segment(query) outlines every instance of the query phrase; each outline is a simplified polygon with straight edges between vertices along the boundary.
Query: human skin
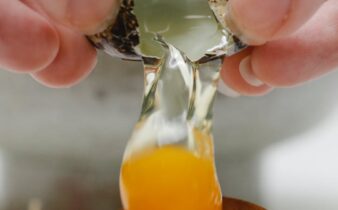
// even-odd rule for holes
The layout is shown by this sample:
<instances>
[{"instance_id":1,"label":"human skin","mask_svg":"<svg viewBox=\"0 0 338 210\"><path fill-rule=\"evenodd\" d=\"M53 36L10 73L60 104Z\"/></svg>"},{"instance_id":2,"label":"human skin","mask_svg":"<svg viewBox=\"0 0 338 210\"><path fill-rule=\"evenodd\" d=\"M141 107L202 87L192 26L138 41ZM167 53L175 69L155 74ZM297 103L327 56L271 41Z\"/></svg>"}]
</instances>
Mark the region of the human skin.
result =
<instances>
[{"instance_id":1,"label":"human skin","mask_svg":"<svg viewBox=\"0 0 338 210\"><path fill-rule=\"evenodd\" d=\"M338 1L334 0L230 0L229 4L227 21L233 31L243 40L254 46L235 56L225 59L224 66L222 73L222 80L226 86L224 94L241 95L247 95L251 96L262 95L270 91L274 88L291 87L316 79L334 70L338 65Z\"/></svg>"},{"instance_id":2,"label":"human skin","mask_svg":"<svg viewBox=\"0 0 338 210\"><path fill-rule=\"evenodd\" d=\"M325 74L334 70L338 65L338 1L334 0L229 0L226 21L234 32L245 42L253 46L239 54L225 59L224 66L221 74L220 91L227 95L232 96L244 95L253 96L266 94L274 88L295 86L320 77ZM88 75L96 65L96 51L88 42L82 34L92 34L101 30L104 26L108 19L113 22L119 7L119 0L103 0L99 1L91 0L24 0L20 1L0 0L0 67L11 71L29 74L39 82L50 87L69 87L76 84Z\"/></svg>"},{"instance_id":3,"label":"human skin","mask_svg":"<svg viewBox=\"0 0 338 210\"><path fill-rule=\"evenodd\" d=\"M7 0L0 0L0 68L19 73L24 73L29 74L39 82L47 86L60 88L69 87L76 84L88 75L94 69L96 62L97 52L86 39L82 34L89 34L94 33L101 28L106 23L107 17L113 21L118 10L119 4L118 0L102 0L98 1L90 0L23 0L19 1Z\"/></svg>"}]
</instances>

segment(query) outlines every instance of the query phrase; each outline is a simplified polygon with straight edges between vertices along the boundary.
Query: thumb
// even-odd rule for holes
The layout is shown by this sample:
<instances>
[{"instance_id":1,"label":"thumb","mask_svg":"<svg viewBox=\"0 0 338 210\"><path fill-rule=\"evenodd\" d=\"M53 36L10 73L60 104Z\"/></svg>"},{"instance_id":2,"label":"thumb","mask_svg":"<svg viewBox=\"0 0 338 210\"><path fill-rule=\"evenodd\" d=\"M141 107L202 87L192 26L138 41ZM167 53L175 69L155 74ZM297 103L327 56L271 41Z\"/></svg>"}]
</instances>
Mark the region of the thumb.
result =
<instances>
[{"instance_id":1,"label":"thumb","mask_svg":"<svg viewBox=\"0 0 338 210\"><path fill-rule=\"evenodd\" d=\"M297 30L312 17L326 0L229 0L227 16L227 23L238 36L246 43L254 45L260 45L272 40L287 36Z\"/></svg>"},{"instance_id":2,"label":"thumb","mask_svg":"<svg viewBox=\"0 0 338 210\"><path fill-rule=\"evenodd\" d=\"M89 35L100 31L104 27L107 22L113 22L117 14L120 4L120 0L98 0L100 1L92 0L36 0L47 14L53 19L61 23L62 24Z\"/></svg>"},{"instance_id":3,"label":"thumb","mask_svg":"<svg viewBox=\"0 0 338 210\"><path fill-rule=\"evenodd\" d=\"M336 69L338 65L338 39L337 35L338 27L338 2L334 0L328 2L319 10L318 14L305 25L302 29L292 36L287 38L272 42L257 48L252 52L251 66L254 73L259 79L265 83L275 87L286 87L298 85L303 83L320 77Z\"/></svg>"},{"instance_id":4,"label":"thumb","mask_svg":"<svg viewBox=\"0 0 338 210\"><path fill-rule=\"evenodd\" d=\"M338 38L337 34L338 30L338 2L335 0L327 2L309 22L296 33L291 36L275 41L270 42L262 46L254 47L251 51L247 50L237 55L225 59L222 74L222 78L225 84L234 91L244 95L260 95L268 90L268 87L289 87L299 85L318 78L338 68Z\"/></svg>"}]
</instances>

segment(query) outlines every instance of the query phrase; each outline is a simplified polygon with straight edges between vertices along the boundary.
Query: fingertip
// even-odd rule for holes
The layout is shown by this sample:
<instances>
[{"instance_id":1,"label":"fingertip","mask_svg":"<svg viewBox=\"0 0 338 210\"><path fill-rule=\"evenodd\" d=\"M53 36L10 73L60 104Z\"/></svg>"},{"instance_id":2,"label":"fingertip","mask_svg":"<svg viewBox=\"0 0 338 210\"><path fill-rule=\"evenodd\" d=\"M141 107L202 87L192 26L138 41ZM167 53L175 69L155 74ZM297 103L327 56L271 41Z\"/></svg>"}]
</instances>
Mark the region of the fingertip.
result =
<instances>
[{"instance_id":1,"label":"fingertip","mask_svg":"<svg viewBox=\"0 0 338 210\"><path fill-rule=\"evenodd\" d=\"M290 9L292 0L286 0L282 1L276 0L230 0L227 6L227 13L226 20L229 26L240 39L244 42L251 45L259 45L263 44L271 39L278 30L283 24L286 19Z\"/></svg>"},{"instance_id":2,"label":"fingertip","mask_svg":"<svg viewBox=\"0 0 338 210\"><path fill-rule=\"evenodd\" d=\"M308 23L293 35L278 40L272 41L262 46L256 47L252 53L252 68L255 75L268 85L275 87L294 87L316 79L336 69L337 65L337 54L338 50L337 46L337 35L332 31L337 31L337 3L334 1L328 1Z\"/></svg>"},{"instance_id":3,"label":"fingertip","mask_svg":"<svg viewBox=\"0 0 338 210\"><path fill-rule=\"evenodd\" d=\"M42 69L49 65L53 61L57 54L59 47L59 37L54 27L44 18L24 5L20 2L9 1L7 8L0 8L0 25L4 26L0 28L1 37L0 42L0 65L4 68L11 71L22 73L27 73L37 71ZM16 13L15 17L13 17L13 13Z\"/></svg>"},{"instance_id":4,"label":"fingertip","mask_svg":"<svg viewBox=\"0 0 338 210\"><path fill-rule=\"evenodd\" d=\"M44 9L50 17L64 25L83 33L90 35L98 32L103 29L108 22L110 23L114 21L119 9L120 4L120 0L103 0L99 1L91 0L61 0L57 1L53 0L38 0L40 4Z\"/></svg>"},{"instance_id":5,"label":"fingertip","mask_svg":"<svg viewBox=\"0 0 338 210\"><path fill-rule=\"evenodd\" d=\"M68 13L68 22L71 27L85 34L90 35L103 31L110 24L114 23L119 10L120 4L120 0L103 0L99 1L100 3L96 1L90 0L82 1L84 0L74 0L69 4ZM95 3L95 6L92 4Z\"/></svg>"},{"instance_id":6,"label":"fingertip","mask_svg":"<svg viewBox=\"0 0 338 210\"><path fill-rule=\"evenodd\" d=\"M257 77L253 71L252 67L252 63L251 55L249 55L241 60L239 66L239 70L240 74L245 81L250 85L256 87L258 87L264 85L264 83L259 79Z\"/></svg>"},{"instance_id":7,"label":"fingertip","mask_svg":"<svg viewBox=\"0 0 338 210\"><path fill-rule=\"evenodd\" d=\"M227 6L227 10L226 21L235 34L244 42L251 45L261 45L269 41L285 37L293 33L302 27L317 11L327 0L282 0L284 1L276 0L230 0Z\"/></svg>"},{"instance_id":8,"label":"fingertip","mask_svg":"<svg viewBox=\"0 0 338 210\"><path fill-rule=\"evenodd\" d=\"M31 48L31 51L36 52L36 54L33 58L29 56L28 55L29 60L27 64L23 65L27 68L21 70L21 72L29 73L30 72L35 72L40 70L46 67L51 63L53 62L57 55L59 50L60 44L59 36L55 28L50 24L49 24L47 20L44 20L40 27L34 33L35 39L37 39L36 44L32 44Z\"/></svg>"},{"instance_id":9,"label":"fingertip","mask_svg":"<svg viewBox=\"0 0 338 210\"><path fill-rule=\"evenodd\" d=\"M224 95L231 98L237 98L241 96L239 92L236 91L231 88L224 82L222 78L221 77L218 83L218 87L217 87L219 92Z\"/></svg>"},{"instance_id":10,"label":"fingertip","mask_svg":"<svg viewBox=\"0 0 338 210\"><path fill-rule=\"evenodd\" d=\"M67 69L68 71L73 72L73 73L66 75L62 77L58 76L55 76L54 71L61 71L55 67L50 67L45 69L45 70L38 73L32 73L31 76L35 81L43 85L44 86L51 88L57 88L59 89L64 88L68 88L72 87L76 85L86 78L92 71L95 67L97 62L97 60L95 57L88 65L83 67L79 67L77 70L73 69Z\"/></svg>"},{"instance_id":11,"label":"fingertip","mask_svg":"<svg viewBox=\"0 0 338 210\"><path fill-rule=\"evenodd\" d=\"M300 54L305 54L306 56L307 52L301 53L301 47L297 47L297 42L290 42L290 44L285 44L285 41L275 41L259 47L256 47L251 56L251 60L252 70L256 76L266 84L273 87L289 87L298 84L302 81L306 80L305 75L307 74L302 74L299 70L304 68L302 60L298 60Z\"/></svg>"},{"instance_id":12,"label":"fingertip","mask_svg":"<svg viewBox=\"0 0 338 210\"><path fill-rule=\"evenodd\" d=\"M95 66L97 62L97 52L88 42L82 35L76 33L62 27L58 27L60 33L61 43L59 52L57 56L53 62L47 67L41 71L32 74L33 78L40 83L46 86L56 88L67 88L77 84L91 73Z\"/></svg>"},{"instance_id":13,"label":"fingertip","mask_svg":"<svg viewBox=\"0 0 338 210\"><path fill-rule=\"evenodd\" d=\"M251 60L248 60L252 50L250 49L231 57L225 58L222 69L221 74L221 78L228 87L242 95L247 96L258 96L265 95L273 89L271 87L263 83L258 79L254 76L251 69L248 70L248 63Z\"/></svg>"}]
</instances>

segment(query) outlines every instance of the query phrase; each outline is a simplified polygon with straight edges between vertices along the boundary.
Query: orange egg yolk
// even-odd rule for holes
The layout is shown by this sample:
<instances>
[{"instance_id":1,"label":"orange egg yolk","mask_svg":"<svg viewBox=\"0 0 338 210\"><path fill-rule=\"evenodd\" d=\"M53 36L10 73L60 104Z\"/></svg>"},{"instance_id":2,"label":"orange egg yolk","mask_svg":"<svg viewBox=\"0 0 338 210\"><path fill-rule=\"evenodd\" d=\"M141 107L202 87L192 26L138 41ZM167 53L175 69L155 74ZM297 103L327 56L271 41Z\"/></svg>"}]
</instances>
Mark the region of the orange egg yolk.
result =
<instances>
[{"instance_id":1,"label":"orange egg yolk","mask_svg":"<svg viewBox=\"0 0 338 210\"><path fill-rule=\"evenodd\" d=\"M123 203L125 210L222 210L222 201L221 192L216 175L213 159L209 157L200 157L185 149L177 146L168 146L162 148L156 149L139 154L128 159L122 164L120 181L121 193Z\"/></svg>"}]
</instances>

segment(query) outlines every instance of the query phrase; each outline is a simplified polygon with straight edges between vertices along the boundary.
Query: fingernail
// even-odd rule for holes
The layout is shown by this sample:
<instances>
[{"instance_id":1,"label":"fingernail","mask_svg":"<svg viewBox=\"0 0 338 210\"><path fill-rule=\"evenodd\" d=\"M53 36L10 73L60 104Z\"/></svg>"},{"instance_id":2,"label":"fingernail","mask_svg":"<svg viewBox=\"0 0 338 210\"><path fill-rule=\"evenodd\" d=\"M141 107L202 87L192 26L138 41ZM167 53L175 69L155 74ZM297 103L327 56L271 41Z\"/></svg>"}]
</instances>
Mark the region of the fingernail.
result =
<instances>
[{"instance_id":1,"label":"fingernail","mask_svg":"<svg viewBox=\"0 0 338 210\"><path fill-rule=\"evenodd\" d=\"M101 0L97 2L93 0L42 0L38 0L38 1L42 7L50 17L64 25L65 25L88 35L97 33L103 30L108 25L115 21L116 16L119 10L120 2L119 0Z\"/></svg>"},{"instance_id":2,"label":"fingernail","mask_svg":"<svg viewBox=\"0 0 338 210\"><path fill-rule=\"evenodd\" d=\"M227 86L221 78L218 83L218 91L224 95L229 97L234 98L240 97L240 94L236 91L231 88L228 85Z\"/></svg>"},{"instance_id":3,"label":"fingernail","mask_svg":"<svg viewBox=\"0 0 338 210\"><path fill-rule=\"evenodd\" d=\"M232 14L231 7L230 3L226 3L228 4L226 5L224 13L225 13L224 18L225 16L225 22L227 26L231 31L231 32L237 36L240 36L241 35L241 31L240 30L233 19Z\"/></svg>"},{"instance_id":4,"label":"fingernail","mask_svg":"<svg viewBox=\"0 0 338 210\"><path fill-rule=\"evenodd\" d=\"M246 82L252 86L258 87L263 85L264 83L255 76L253 70L252 71L251 60L251 56L247 56L240 62L239 69L240 73L242 77Z\"/></svg>"},{"instance_id":5,"label":"fingernail","mask_svg":"<svg viewBox=\"0 0 338 210\"><path fill-rule=\"evenodd\" d=\"M277 1L265 0L234 0L236 1L231 1L227 4L226 13L226 22L231 30L244 42L251 45L260 45L265 43L269 40L273 38L274 36L284 24L290 12L290 8L292 5L290 0Z\"/></svg>"},{"instance_id":6,"label":"fingernail","mask_svg":"<svg viewBox=\"0 0 338 210\"><path fill-rule=\"evenodd\" d=\"M231 8L231 4L229 3L228 2L225 8L225 21L227 26L233 34L243 42L247 44L257 43L257 41L255 41L244 33L241 28L236 22L234 16L233 18L233 13Z\"/></svg>"},{"instance_id":7,"label":"fingernail","mask_svg":"<svg viewBox=\"0 0 338 210\"><path fill-rule=\"evenodd\" d=\"M68 0L69 2L67 10L67 14L69 23L74 27L78 29L82 32L88 35L92 35L96 33L100 32L106 29L106 27L110 25L115 22L115 19L118 13L119 9L121 3L120 0L102 0L95 2L95 0Z\"/></svg>"},{"instance_id":8,"label":"fingernail","mask_svg":"<svg viewBox=\"0 0 338 210\"><path fill-rule=\"evenodd\" d=\"M104 21L99 25L92 31L87 33L87 35L93 35L93 34L101 32L107 29L110 25L114 24L115 21L119 12L120 4L116 4L114 8L116 9L112 9L108 16L104 19L106 20ZM118 2L120 1L116 1L114 2Z\"/></svg>"}]
</instances>

